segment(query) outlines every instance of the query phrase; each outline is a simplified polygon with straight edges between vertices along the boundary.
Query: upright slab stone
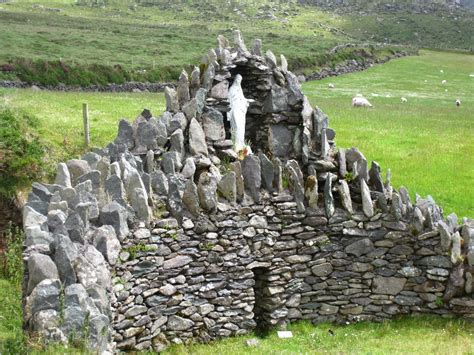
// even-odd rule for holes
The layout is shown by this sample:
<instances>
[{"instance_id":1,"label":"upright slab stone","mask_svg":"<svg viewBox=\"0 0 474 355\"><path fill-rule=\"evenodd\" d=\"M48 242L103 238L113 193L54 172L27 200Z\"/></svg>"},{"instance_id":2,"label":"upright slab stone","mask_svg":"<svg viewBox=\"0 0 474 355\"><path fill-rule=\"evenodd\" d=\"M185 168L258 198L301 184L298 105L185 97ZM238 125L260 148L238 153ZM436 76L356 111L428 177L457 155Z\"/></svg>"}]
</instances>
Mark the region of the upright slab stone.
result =
<instances>
[{"instance_id":1,"label":"upright slab stone","mask_svg":"<svg viewBox=\"0 0 474 355\"><path fill-rule=\"evenodd\" d=\"M57 167L57 172L55 182L55 184L60 185L66 187L71 187L71 179L69 171L67 165L64 163L59 163Z\"/></svg>"},{"instance_id":2,"label":"upright slab stone","mask_svg":"<svg viewBox=\"0 0 474 355\"><path fill-rule=\"evenodd\" d=\"M302 213L305 211L304 198L305 198L303 186L301 182L302 180L298 174L292 166L287 166L288 174L289 172L290 184L294 199L297 205L297 209L298 213Z\"/></svg>"},{"instance_id":3,"label":"upright slab stone","mask_svg":"<svg viewBox=\"0 0 474 355\"><path fill-rule=\"evenodd\" d=\"M205 172L200 175L197 187L198 194L200 205L205 211L211 213L215 211L217 207L217 194L216 196L217 188L217 178L209 173Z\"/></svg>"},{"instance_id":4,"label":"upright slab stone","mask_svg":"<svg viewBox=\"0 0 474 355\"><path fill-rule=\"evenodd\" d=\"M183 69L180 75L177 89L177 93L179 105L181 107L190 100L189 81L188 77L188 73Z\"/></svg>"},{"instance_id":5,"label":"upright slab stone","mask_svg":"<svg viewBox=\"0 0 474 355\"><path fill-rule=\"evenodd\" d=\"M360 179L361 194L363 211L366 216L370 218L373 217L374 213L372 198L371 197L369 188L367 184L364 179Z\"/></svg>"},{"instance_id":6,"label":"upright slab stone","mask_svg":"<svg viewBox=\"0 0 474 355\"><path fill-rule=\"evenodd\" d=\"M217 186L220 194L231 203L235 203L236 201L237 194L236 189L236 174L233 170L222 177Z\"/></svg>"},{"instance_id":7,"label":"upright slab stone","mask_svg":"<svg viewBox=\"0 0 474 355\"><path fill-rule=\"evenodd\" d=\"M259 153L260 164L261 168L262 180L262 185L267 191L272 192L274 191L273 183L274 173L274 168L273 164L264 153Z\"/></svg>"},{"instance_id":8,"label":"upright slab stone","mask_svg":"<svg viewBox=\"0 0 474 355\"><path fill-rule=\"evenodd\" d=\"M252 51L252 55L253 54L257 56L262 57L262 40L260 39L255 39L253 43Z\"/></svg>"},{"instance_id":9,"label":"upright slab stone","mask_svg":"<svg viewBox=\"0 0 474 355\"><path fill-rule=\"evenodd\" d=\"M278 158L274 158L273 160L274 172L273 185L276 191L276 192L281 193L283 190L283 172L281 160Z\"/></svg>"},{"instance_id":10,"label":"upright slab stone","mask_svg":"<svg viewBox=\"0 0 474 355\"><path fill-rule=\"evenodd\" d=\"M352 202L350 194L350 190L347 181L343 180L340 180L340 184L338 186L338 190L342 206L343 206L345 210L352 214L353 212Z\"/></svg>"},{"instance_id":11,"label":"upright slab stone","mask_svg":"<svg viewBox=\"0 0 474 355\"><path fill-rule=\"evenodd\" d=\"M112 201L103 207L100 212L100 220L101 224L106 225L111 225L114 229L118 238L122 240L128 235L129 231L127 221L127 212L125 208L116 201Z\"/></svg>"},{"instance_id":12,"label":"upright slab stone","mask_svg":"<svg viewBox=\"0 0 474 355\"><path fill-rule=\"evenodd\" d=\"M194 217L198 216L200 211L199 199L197 189L197 187L192 179L191 179L187 181L185 189L183 195L182 201L184 205L188 210Z\"/></svg>"},{"instance_id":13,"label":"upright slab stone","mask_svg":"<svg viewBox=\"0 0 474 355\"><path fill-rule=\"evenodd\" d=\"M256 204L260 202L261 173L261 169L260 160L257 156L253 155L249 155L244 158L241 164L242 168L242 174L245 188Z\"/></svg>"},{"instance_id":14,"label":"upright slab stone","mask_svg":"<svg viewBox=\"0 0 474 355\"><path fill-rule=\"evenodd\" d=\"M166 110L170 112L174 112L175 113L179 111L180 106L177 92L173 89L167 86L164 91L165 95L166 103Z\"/></svg>"},{"instance_id":15,"label":"upright slab stone","mask_svg":"<svg viewBox=\"0 0 474 355\"><path fill-rule=\"evenodd\" d=\"M245 186L243 177L242 172L242 167L240 161L236 161L231 164L231 168L232 170L235 174L236 180L236 198L237 202L243 201L242 200L244 196L244 192Z\"/></svg>"},{"instance_id":16,"label":"upright slab stone","mask_svg":"<svg viewBox=\"0 0 474 355\"><path fill-rule=\"evenodd\" d=\"M216 109L211 108L202 114L202 125L205 135L206 139L213 141L217 141L225 139L225 133L223 115Z\"/></svg>"},{"instance_id":17,"label":"upright slab stone","mask_svg":"<svg viewBox=\"0 0 474 355\"><path fill-rule=\"evenodd\" d=\"M318 184L317 177L313 175L308 176L308 177L306 181L305 188L305 196L309 207L315 209L318 207Z\"/></svg>"},{"instance_id":18,"label":"upright slab stone","mask_svg":"<svg viewBox=\"0 0 474 355\"><path fill-rule=\"evenodd\" d=\"M329 218L332 217L335 211L334 200L332 192L332 181L335 176L334 174L330 173L328 173L326 179L324 189L324 200L326 216Z\"/></svg>"},{"instance_id":19,"label":"upright slab stone","mask_svg":"<svg viewBox=\"0 0 474 355\"><path fill-rule=\"evenodd\" d=\"M370 186L376 191L383 193L385 192L383 181L382 181L380 165L376 162L372 161L371 169L369 171L369 186Z\"/></svg>"},{"instance_id":20,"label":"upright slab stone","mask_svg":"<svg viewBox=\"0 0 474 355\"><path fill-rule=\"evenodd\" d=\"M169 177L169 190L168 194L167 205L168 209L172 215L178 222L181 225L183 221L183 201L181 197L180 190L179 188L180 184L176 176L173 175Z\"/></svg>"},{"instance_id":21,"label":"upright slab stone","mask_svg":"<svg viewBox=\"0 0 474 355\"><path fill-rule=\"evenodd\" d=\"M189 129L189 148L192 155L203 155L208 156L208 151L204 132L201 126L194 117L191 121Z\"/></svg>"},{"instance_id":22,"label":"upright slab stone","mask_svg":"<svg viewBox=\"0 0 474 355\"><path fill-rule=\"evenodd\" d=\"M195 66L191 74L190 90L190 94L191 98L194 98L196 96L196 92L199 90L200 86L200 70L199 68Z\"/></svg>"}]
</instances>

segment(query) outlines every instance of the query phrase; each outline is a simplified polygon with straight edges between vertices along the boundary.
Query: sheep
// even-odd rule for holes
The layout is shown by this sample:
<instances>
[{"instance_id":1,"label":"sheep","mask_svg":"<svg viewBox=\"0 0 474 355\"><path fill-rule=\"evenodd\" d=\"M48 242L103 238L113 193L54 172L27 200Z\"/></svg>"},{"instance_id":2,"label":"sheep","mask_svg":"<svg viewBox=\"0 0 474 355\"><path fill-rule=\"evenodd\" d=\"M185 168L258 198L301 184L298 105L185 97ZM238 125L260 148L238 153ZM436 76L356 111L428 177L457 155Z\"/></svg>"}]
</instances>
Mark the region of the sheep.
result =
<instances>
[{"instance_id":1,"label":"sheep","mask_svg":"<svg viewBox=\"0 0 474 355\"><path fill-rule=\"evenodd\" d=\"M440 73L444 73L444 72L441 68Z\"/></svg>"},{"instance_id":2,"label":"sheep","mask_svg":"<svg viewBox=\"0 0 474 355\"><path fill-rule=\"evenodd\" d=\"M455 103L457 107L460 107L461 105L461 100L460 99L456 99Z\"/></svg>"},{"instance_id":3,"label":"sheep","mask_svg":"<svg viewBox=\"0 0 474 355\"><path fill-rule=\"evenodd\" d=\"M332 89L333 88L335 87L334 84L330 83L328 84L328 88Z\"/></svg>"},{"instance_id":4,"label":"sheep","mask_svg":"<svg viewBox=\"0 0 474 355\"><path fill-rule=\"evenodd\" d=\"M446 80L442 80L441 84L444 85L448 82Z\"/></svg>"},{"instance_id":5,"label":"sheep","mask_svg":"<svg viewBox=\"0 0 474 355\"><path fill-rule=\"evenodd\" d=\"M367 99L361 95L356 95L352 100L352 106L355 107L373 107Z\"/></svg>"},{"instance_id":6,"label":"sheep","mask_svg":"<svg viewBox=\"0 0 474 355\"><path fill-rule=\"evenodd\" d=\"M406 103L407 101L408 100L404 97L401 97L401 103Z\"/></svg>"}]
</instances>

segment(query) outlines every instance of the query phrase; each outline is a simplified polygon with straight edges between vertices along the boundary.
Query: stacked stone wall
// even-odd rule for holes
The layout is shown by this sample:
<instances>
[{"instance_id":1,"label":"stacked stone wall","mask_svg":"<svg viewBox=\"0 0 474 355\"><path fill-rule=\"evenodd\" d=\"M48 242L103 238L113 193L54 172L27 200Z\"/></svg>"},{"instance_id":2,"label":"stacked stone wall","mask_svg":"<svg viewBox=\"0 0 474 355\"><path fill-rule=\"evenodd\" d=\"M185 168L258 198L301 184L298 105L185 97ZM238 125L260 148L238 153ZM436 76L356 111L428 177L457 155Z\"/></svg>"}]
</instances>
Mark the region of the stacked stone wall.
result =
<instances>
[{"instance_id":1,"label":"stacked stone wall","mask_svg":"<svg viewBox=\"0 0 474 355\"><path fill-rule=\"evenodd\" d=\"M431 197L411 199L406 188L393 189L388 168L384 180L378 163L370 163L358 149L338 149L327 117L303 95L296 77L287 69L286 58L280 56L280 66L271 50L262 55L261 41L256 40L250 52L236 30L233 47L220 35L217 45L190 74L183 70L177 89L166 88L167 111L157 118L146 108L132 123L121 119L117 137L110 145L59 165L54 184L34 184L23 212L25 243L24 315L25 328L48 341L85 340L89 347L98 351L163 349L169 344L195 339L206 341L300 320L350 322L362 320L382 320L397 314L428 313L473 317L472 275L474 262L474 221L450 215L446 217ZM243 75L243 93L252 100L246 117L246 136L254 153L234 150L228 119L230 86L237 74Z\"/></svg>"}]
</instances>

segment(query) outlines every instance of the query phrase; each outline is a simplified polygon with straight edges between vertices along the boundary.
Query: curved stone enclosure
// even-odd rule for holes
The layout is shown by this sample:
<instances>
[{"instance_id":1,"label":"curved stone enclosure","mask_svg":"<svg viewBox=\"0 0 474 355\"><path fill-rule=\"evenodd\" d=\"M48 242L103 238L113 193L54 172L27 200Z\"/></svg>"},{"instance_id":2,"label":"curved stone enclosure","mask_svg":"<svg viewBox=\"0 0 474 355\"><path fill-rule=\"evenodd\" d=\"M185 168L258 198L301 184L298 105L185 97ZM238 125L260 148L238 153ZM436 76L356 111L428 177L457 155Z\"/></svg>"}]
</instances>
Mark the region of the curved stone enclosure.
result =
<instances>
[{"instance_id":1,"label":"curved stone enclosure","mask_svg":"<svg viewBox=\"0 0 474 355\"><path fill-rule=\"evenodd\" d=\"M370 164L358 149L336 149L335 134L321 110L310 105L282 55L279 62L270 50L263 55L261 41L256 40L251 51L247 49L237 30L232 48L224 37L219 35L217 50L210 50L199 67L181 74L177 89L166 88L167 111L158 119L145 109L132 124L122 119L116 140L105 148L85 154L81 159L59 164L55 184L34 184L22 216L25 232L24 327L48 341L85 340L94 351L163 349L169 344L195 339L205 341L298 320L350 322L365 320L382 320L397 314L425 312L473 317L472 275L474 260L474 221L450 215L445 218L431 197L411 201L407 189L391 187L389 170L385 180L376 161ZM247 114L246 136L255 154L249 156L234 151L227 116L229 87L237 74L242 75L244 96L253 100Z\"/></svg>"}]
</instances>

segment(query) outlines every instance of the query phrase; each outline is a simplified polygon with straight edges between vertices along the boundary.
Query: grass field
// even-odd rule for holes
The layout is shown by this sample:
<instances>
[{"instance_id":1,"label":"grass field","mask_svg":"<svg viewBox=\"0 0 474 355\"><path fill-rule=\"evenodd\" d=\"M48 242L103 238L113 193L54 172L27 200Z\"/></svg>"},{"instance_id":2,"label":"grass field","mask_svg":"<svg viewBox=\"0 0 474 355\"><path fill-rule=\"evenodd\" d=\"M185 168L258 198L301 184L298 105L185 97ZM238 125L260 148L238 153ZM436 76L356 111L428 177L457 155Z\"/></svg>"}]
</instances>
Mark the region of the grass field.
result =
<instances>
[{"instance_id":1,"label":"grass field","mask_svg":"<svg viewBox=\"0 0 474 355\"><path fill-rule=\"evenodd\" d=\"M474 56L468 54L422 51L420 56L403 58L360 72L333 78L305 83L303 89L313 104L320 106L330 118L330 125L337 131L336 140L339 147L359 147L368 159L378 161L384 169L391 167L393 186L406 186L412 194L416 192L424 196L430 193L447 213L455 212L461 216L474 217L474 76ZM373 109L355 109L350 106L351 98L359 93L367 97L373 105ZM455 101L458 97L462 102L461 107L455 107ZM400 97L406 97L408 102L401 104ZM336 85L334 89L327 88L330 82ZM447 80L443 86L441 80Z\"/></svg>"},{"instance_id":2,"label":"grass field","mask_svg":"<svg viewBox=\"0 0 474 355\"><path fill-rule=\"evenodd\" d=\"M282 354L474 354L474 324L458 320L449 320L431 316L420 316L418 317L403 317L395 320L377 324L365 322L346 326L337 326L329 324L314 325L303 322L292 324L287 328L293 332L293 339L279 339L275 331L265 338L258 339L260 344L255 347L246 346L246 340L254 337L250 336L231 338L205 345L175 346L164 352L168 354Z\"/></svg>"}]
</instances>

